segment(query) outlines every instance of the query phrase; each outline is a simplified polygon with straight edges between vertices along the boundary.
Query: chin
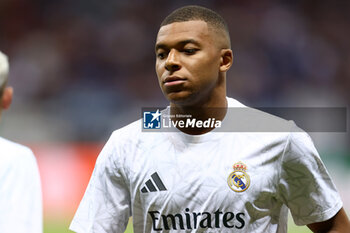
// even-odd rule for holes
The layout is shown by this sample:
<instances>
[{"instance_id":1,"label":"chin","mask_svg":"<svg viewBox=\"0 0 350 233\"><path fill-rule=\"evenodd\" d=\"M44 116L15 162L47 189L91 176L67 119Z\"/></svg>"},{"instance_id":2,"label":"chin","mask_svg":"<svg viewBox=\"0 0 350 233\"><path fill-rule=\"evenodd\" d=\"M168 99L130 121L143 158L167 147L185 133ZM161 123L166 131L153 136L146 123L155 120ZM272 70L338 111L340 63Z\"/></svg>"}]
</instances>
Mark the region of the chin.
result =
<instances>
[{"instance_id":1,"label":"chin","mask_svg":"<svg viewBox=\"0 0 350 233\"><path fill-rule=\"evenodd\" d=\"M188 106L192 105L195 101L194 97L190 93L184 92L186 93L180 92L176 93L170 93L166 95L166 97L169 101L170 102L176 105L187 106Z\"/></svg>"},{"instance_id":2,"label":"chin","mask_svg":"<svg viewBox=\"0 0 350 233\"><path fill-rule=\"evenodd\" d=\"M190 97L190 95L182 92L171 92L166 94L166 98L171 102L182 102L188 100Z\"/></svg>"}]
</instances>

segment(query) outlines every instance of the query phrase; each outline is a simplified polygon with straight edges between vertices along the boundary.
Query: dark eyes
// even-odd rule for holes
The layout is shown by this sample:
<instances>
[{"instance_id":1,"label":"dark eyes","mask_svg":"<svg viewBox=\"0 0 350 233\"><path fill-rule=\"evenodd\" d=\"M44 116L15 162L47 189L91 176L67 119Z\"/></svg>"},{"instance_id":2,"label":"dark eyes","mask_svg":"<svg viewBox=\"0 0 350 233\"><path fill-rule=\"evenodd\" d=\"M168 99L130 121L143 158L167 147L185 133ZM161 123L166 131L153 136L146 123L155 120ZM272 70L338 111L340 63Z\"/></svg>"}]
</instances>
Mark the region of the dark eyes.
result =
<instances>
[{"instance_id":1,"label":"dark eyes","mask_svg":"<svg viewBox=\"0 0 350 233\"><path fill-rule=\"evenodd\" d=\"M163 53L158 53L157 56L159 59L164 59L166 55L165 52L161 52Z\"/></svg>"},{"instance_id":2,"label":"dark eyes","mask_svg":"<svg viewBox=\"0 0 350 233\"><path fill-rule=\"evenodd\" d=\"M192 55L196 53L199 49L193 48L189 48L191 49L183 49L179 51L187 55ZM160 52L156 54L158 59L162 59L161 60L166 58L167 57L169 52L167 51L163 51L165 52Z\"/></svg>"},{"instance_id":3,"label":"dark eyes","mask_svg":"<svg viewBox=\"0 0 350 233\"><path fill-rule=\"evenodd\" d=\"M185 49L183 50L185 54L190 55L194 54L197 50L198 52L198 49Z\"/></svg>"}]
</instances>

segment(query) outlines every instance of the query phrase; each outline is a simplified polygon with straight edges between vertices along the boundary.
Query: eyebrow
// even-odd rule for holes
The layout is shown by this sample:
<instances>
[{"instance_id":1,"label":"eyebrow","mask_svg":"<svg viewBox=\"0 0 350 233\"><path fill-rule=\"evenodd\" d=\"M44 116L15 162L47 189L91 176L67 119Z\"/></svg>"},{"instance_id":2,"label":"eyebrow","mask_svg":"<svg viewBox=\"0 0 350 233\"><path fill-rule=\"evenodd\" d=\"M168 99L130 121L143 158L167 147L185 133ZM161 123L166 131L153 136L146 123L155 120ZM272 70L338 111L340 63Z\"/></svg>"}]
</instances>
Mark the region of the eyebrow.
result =
<instances>
[{"instance_id":1,"label":"eyebrow","mask_svg":"<svg viewBox=\"0 0 350 233\"><path fill-rule=\"evenodd\" d=\"M197 41L193 39L186 39L188 40L184 40L176 43L176 46L181 45L183 46L190 43L194 44L198 46L200 46L200 43ZM169 47L165 44L159 43L161 44L156 44L155 49L156 52L159 49L166 49Z\"/></svg>"}]
</instances>

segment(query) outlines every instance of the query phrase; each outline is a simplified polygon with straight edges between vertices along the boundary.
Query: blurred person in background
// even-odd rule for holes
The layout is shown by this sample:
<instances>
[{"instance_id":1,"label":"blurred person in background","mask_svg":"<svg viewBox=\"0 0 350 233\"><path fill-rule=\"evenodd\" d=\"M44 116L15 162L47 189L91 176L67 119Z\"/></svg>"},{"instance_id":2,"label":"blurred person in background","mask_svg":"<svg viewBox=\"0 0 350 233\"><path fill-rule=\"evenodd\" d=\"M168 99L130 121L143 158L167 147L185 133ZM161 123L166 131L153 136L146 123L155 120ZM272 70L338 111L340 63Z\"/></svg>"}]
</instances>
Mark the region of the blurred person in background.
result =
<instances>
[{"instance_id":1,"label":"blurred person in background","mask_svg":"<svg viewBox=\"0 0 350 233\"><path fill-rule=\"evenodd\" d=\"M42 233L42 200L40 176L36 160L32 151L27 147L0 137L0 233ZM0 51L0 113L10 107L13 93L13 88L6 85L9 71L9 65L7 56Z\"/></svg>"},{"instance_id":2,"label":"blurred person in background","mask_svg":"<svg viewBox=\"0 0 350 233\"><path fill-rule=\"evenodd\" d=\"M313 232L349 232L349 221L343 208L343 203L310 138L306 133L295 130L297 126L292 122L282 122L289 125L289 132L269 133L256 132L248 133L218 133L212 128L180 128L171 133L158 132L146 133L141 130L141 122L137 121L113 133L98 158L89 184L71 225L71 229L79 233L100 232L124 232L130 216L133 216L133 224L135 232L189 231L194 232L287 232L287 217L289 208L297 225L307 225ZM227 113L227 108L248 108L236 100L226 96L226 73L232 65L233 59L229 33L225 21L216 13L208 9L196 6L187 6L173 12L161 23L156 42L156 70L160 86L171 106L164 112L170 115L192 116L192 119L218 119L224 121L234 121ZM258 113L273 122L279 123L281 121L262 113ZM160 114L156 112L153 119L159 118ZM261 122L250 122L257 125ZM214 112L212 108L220 108ZM177 121L176 116L171 119Z\"/></svg>"}]
</instances>

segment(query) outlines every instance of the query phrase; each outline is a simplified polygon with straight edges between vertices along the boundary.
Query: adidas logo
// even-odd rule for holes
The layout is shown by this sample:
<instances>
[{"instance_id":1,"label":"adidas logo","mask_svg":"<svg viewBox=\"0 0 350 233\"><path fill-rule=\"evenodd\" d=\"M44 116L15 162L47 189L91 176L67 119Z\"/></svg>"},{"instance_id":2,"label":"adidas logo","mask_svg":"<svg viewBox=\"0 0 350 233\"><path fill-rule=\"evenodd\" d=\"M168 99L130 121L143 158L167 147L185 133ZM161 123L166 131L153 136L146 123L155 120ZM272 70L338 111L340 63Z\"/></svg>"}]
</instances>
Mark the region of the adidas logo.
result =
<instances>
[{"instance_id":1,"label":"adidas logo","mask_svg":"<svg viewBox=\"0 0 350 233\"><path fill-rule=\"evenodd\" d=\"M160 178L156 171L155 173L152 174L150 179L146 181L144 186L142 187L141 192L144 193L152 192L163 191L167 190Z\"/></svg>"}]
</instances>

